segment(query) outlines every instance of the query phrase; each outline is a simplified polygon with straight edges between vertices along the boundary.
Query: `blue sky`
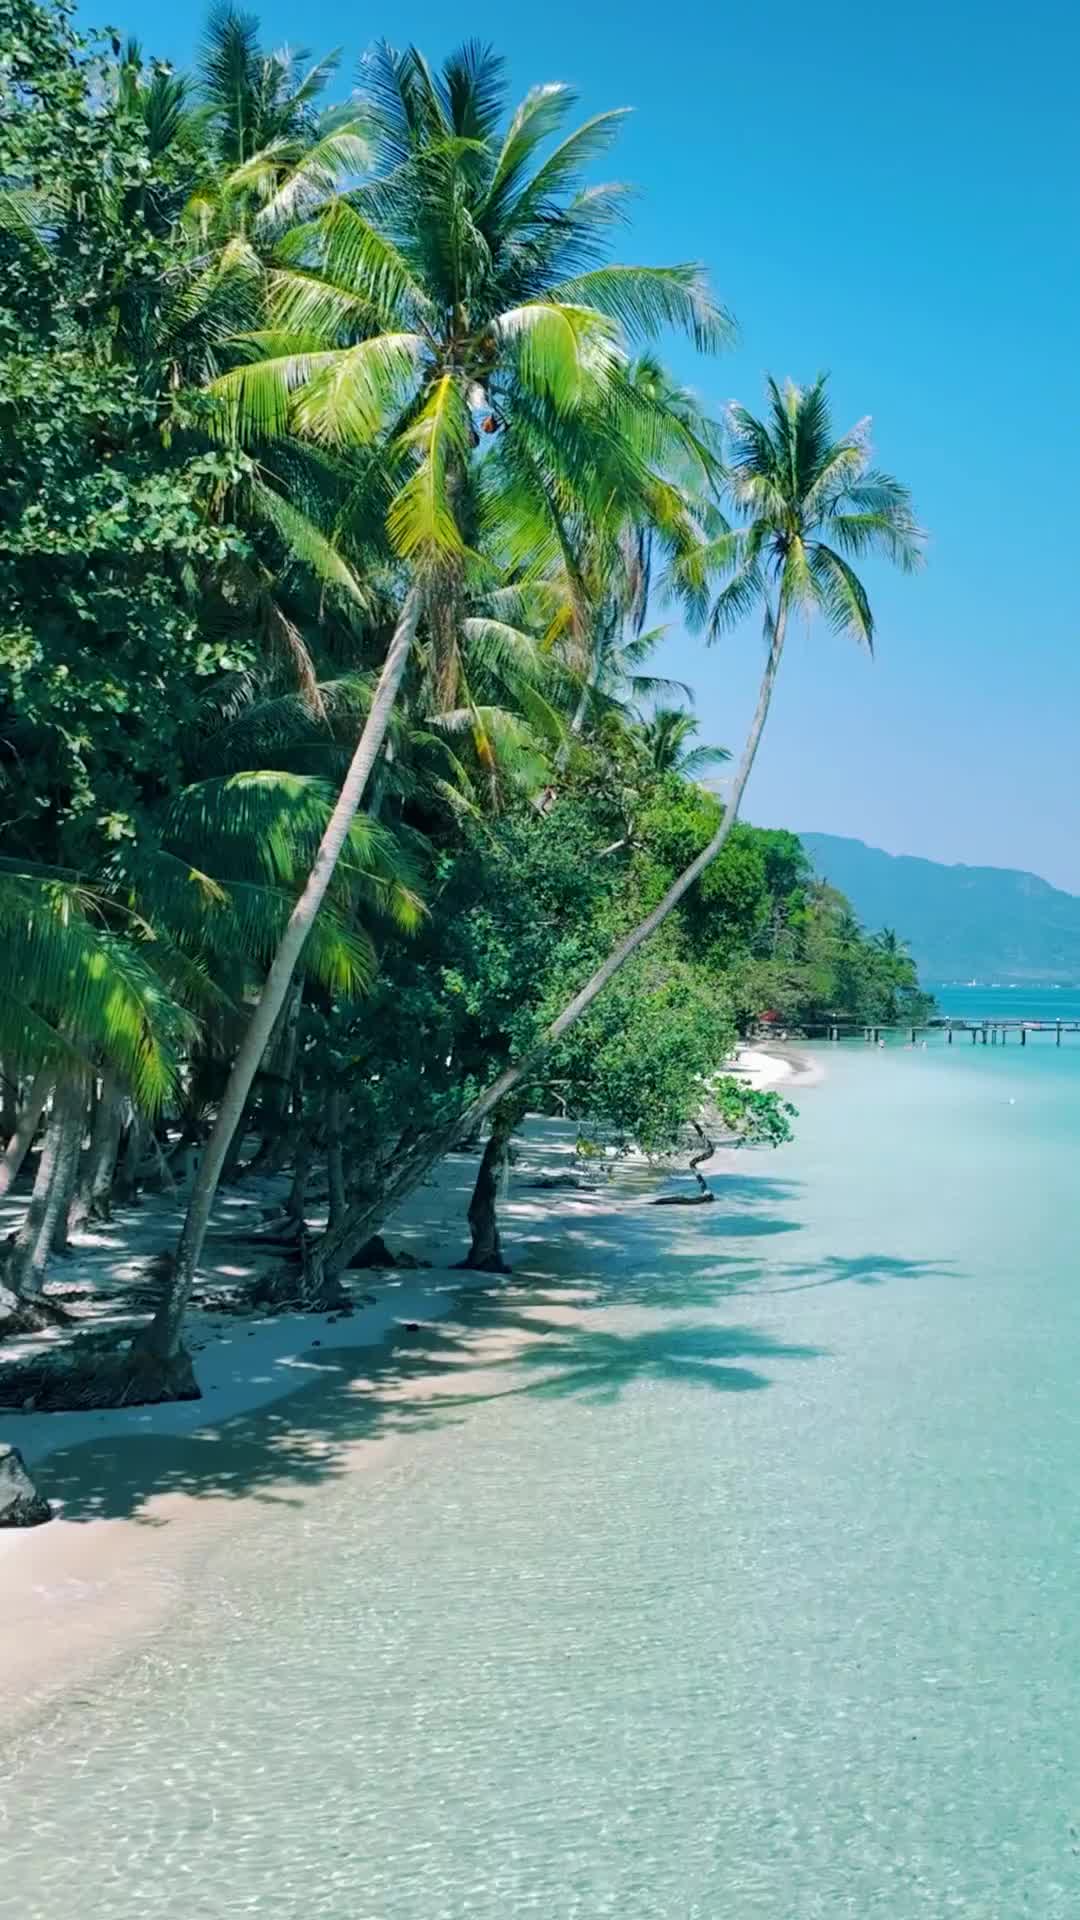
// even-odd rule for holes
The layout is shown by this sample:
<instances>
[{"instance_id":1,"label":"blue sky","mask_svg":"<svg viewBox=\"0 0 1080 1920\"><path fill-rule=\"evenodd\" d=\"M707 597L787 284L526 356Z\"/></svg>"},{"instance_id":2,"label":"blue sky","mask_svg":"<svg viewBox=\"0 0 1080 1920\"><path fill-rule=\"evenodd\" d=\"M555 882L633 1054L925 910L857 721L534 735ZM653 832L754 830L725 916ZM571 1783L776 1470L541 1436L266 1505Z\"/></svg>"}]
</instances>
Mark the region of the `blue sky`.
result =
<instances>
[{"instance_id":1,"label":"blue sky","mask_svg":"<svg viewBox=\"0 0 1080 1920\"><path fill-rule=\"evenodd\" d=\"M633 227L618 248L625 259L703 259L741 327L738 350L708 363L678 354L677 370L716 406L733 397L756 403L765 371L804 379L827 367L841 424L871 413L878 460L910 483L931 538L928 570L914 581L872 574L880 647L874 664L820 628L795 634L747 808L758 822L855 835L888 849L971 863L1025 866L1079 892L1080 653L1070 581L1076 548L1080 277L1075 97L1080 18L1064 0L1013 6L918 0L899 10L840 0L824 12L780 0L758 8L552 0L524 10L476 0L466 9L392 3L361 11L330 0L302 8L276 0L261 9L268 41L344 48L343 91L362 46L377 35L418 42L433 59L467 35L491 40L505 53L516 92L539 80L569 80L580 89L582 114L621 104L636 110L605 173L641 186ZM760 641L749 631L712 650L676 633L665 647L665 665L696 686L704 737L737 747L752 704ZM116 24L177 63L190 58L204 13L193 0L162 8L110 0Z\"/></svg>"}]
</instances>

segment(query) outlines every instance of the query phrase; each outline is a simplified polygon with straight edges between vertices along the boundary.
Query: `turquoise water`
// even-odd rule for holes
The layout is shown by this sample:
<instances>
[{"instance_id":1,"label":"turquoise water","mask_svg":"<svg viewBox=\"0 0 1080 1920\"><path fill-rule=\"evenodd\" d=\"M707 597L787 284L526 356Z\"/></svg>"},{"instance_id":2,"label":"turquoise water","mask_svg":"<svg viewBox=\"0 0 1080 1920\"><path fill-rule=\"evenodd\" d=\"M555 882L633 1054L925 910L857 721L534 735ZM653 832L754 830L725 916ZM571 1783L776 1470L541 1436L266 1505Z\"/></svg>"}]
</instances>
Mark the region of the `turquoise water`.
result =
<instances>
[{"instance_id":1,"label":"turquoise water","mask_svg":"<svg viewBox=\"0 0 1080 1920\"><path fill-rule=\"evenodd\" d=\"M419 1338L411 1375L442 1396L410 1407L379 1368L359 1397L325 1388L277 1410L277 1479L240 1454L262 1502L170 1631L19 1748L0 1784L0 1916L128 1920L616 1920L1075 1920L1080 1907L1080 1299L1075 1256L1080 1059L1063 1049L889 1051L829 1049L827 1085L805 1092L796 1145L748 1162L711 1210L647 1212L633 1259L609 1216L585 1218L558 1243L531 1238L507 1292L475 1298L460 1321ZM365 1474L337 1475L315 1444L344 1431L396 1436ZM522 1344L509 1361L491 1338L509 1329Z\"/></svg>"}]
</instances>

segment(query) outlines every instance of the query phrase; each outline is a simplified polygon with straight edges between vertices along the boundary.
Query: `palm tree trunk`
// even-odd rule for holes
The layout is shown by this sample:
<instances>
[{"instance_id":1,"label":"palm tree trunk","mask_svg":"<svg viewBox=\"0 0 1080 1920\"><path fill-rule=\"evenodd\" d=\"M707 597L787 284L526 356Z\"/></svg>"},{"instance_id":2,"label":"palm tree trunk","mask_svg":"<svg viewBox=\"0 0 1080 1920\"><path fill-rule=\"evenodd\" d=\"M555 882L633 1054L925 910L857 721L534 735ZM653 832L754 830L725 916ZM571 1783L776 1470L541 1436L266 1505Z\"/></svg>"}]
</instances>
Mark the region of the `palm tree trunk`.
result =
<instances>
[{"instance_id":1,"label":"palm tree trunk","mask_svg":"<svg viewBox=\"0 0 1080 1920\"><path fill-rule=\"evenodd\" d=\"M144 1156L146 1142L147 1124L144 1116L138 1109L133 1107L114 1179L114 1195L123 1205L139 1205L139 1172Z\"/></svg>"},{"instance_id":2,"label":"palm tree trunk","mask_svg":"<svg viewBox=\"0 0 1080 1920\"><path fill-rule=\"evenodd\" d=\"M421 613L421 588L415 583L406 596L361 736L307 881L294 908L240 1046L192 1192L190 1203L173 1264L173 1271L152 1322L139 1342L141 1349L165 1361L179 1351L183 1317L195 1277L224 1160L293 977L301 953L326 894L384 741Z\"/></svg>"},{"instance_id":3,"label":"palm tree trunk","mask_svg":"<svg viewBox=\"0 0 1080 1920\"><path fill-rule=\"evenodd\" d=\"M111 1217L112 1185L123 1122L123 1094L110 1074L104 1073L95 1112L88 1152L69 1215L69 1232L81 1229L91 1218L106 1221Z\"/></svg>"},{"instance_id":4,"label":"palm tree trunk","mask_svg":"<svg viewBox=\"0 0 1080 1920\"><path fill-rule=\"evenodd\" d=\"M68 1102L53 1189L49 1201L49 1211L53 1220L51 1235L44 1249L42 1264L43 1274L50 1252L65 1255L70 1251L68 1239L68 1215L78 1178L79 1163L85 1134L87 1101L85 1086L80 1083Z\"/></svg>"},{"instance_id":5,"label":"palm tree trunk","mask_svg":"<svg viewBox=\"0 0 1080 1920\"><path fill-rule=\"evenodd\" d=\"M309 1130L303 1128L295 1146L292 1183L285 1205L287 1216L304 1223L307 1193L315 1158L315 1142Z\"/></svg>"},{"instance_id":6,"label":"palm tree trunk","mask_svg":"<svg viewBox=\"0 0 1080 1920\"><path fill-rule=\"evenodd\" d=\"M549 1051L582 1016L631 957L661 925L722 850L736 822L764 728L783 649L787 619L787 605L781 600L771 626L769 650L755 712L721 824L715 835L666 892L655 908L615 945L608 957L545 1031L531 1051L509 1067L451 1121L427 1137L414 1153L407 1157L379 1194L350 1210L336 1231L328 1231L312 1250L310 1265L313 1284L329 1283L396 1206L418 1187L431 1168L517 1088L526 1088Z\"/></svg>"},{"instance_id":7,"label":"palm tree trunk","mask_svg":"<svg viewBox=\"0 0 1080 1920\"><path fill-rule=\"evenodd\" d=\"M296 1130L291 1123L293 1082L298 1044L299 1017L303 996L303 982L293 982L268 1044L259 1072L267 1083L263 1103L262 1141L252 1159L243 1169L244 1175L276 1173L289 1161Z\"/></svg>"},{"instance_id":8,"label":"palm tree trunk","mask_svg":"<svg viewBox=\"0 0 1080 1920\"><path fill-rule=\"evenodd\" d=\"M15 1132L18 1120L18 1102L19 1080L17 1067L13 1071L8 1061L4 1060L0 1062L0 1132L6 1145Z\"/></svg>"},{"instance_id":9,"label":"palm tree trunk","mask_svg":"<svg viewBox=\"0 0 1080 1920\"><path fill-rule=\"evenodd\" d=\"M37 1299L42 1293L48 1258L67 1193L67 1175L79 1143L83 1119L84 1089L78 1080L66 1077L58 1086L40 1157L29 1206L16 1239L4 1279L19 1298Z\"/></svg>"},{"instance_id":10,"label":"palm tree trunk","mask_svg":"<svg viewBox=\"0 0 1080 1920\"><path fill-rule=\"evenodd\" d=\"M12 1188L28 1152L55 1079L55 1068L49 1064L39 1068L17 1121L16 1127L0 1163L0 1198Z\"/></svg>"}]
</instances>

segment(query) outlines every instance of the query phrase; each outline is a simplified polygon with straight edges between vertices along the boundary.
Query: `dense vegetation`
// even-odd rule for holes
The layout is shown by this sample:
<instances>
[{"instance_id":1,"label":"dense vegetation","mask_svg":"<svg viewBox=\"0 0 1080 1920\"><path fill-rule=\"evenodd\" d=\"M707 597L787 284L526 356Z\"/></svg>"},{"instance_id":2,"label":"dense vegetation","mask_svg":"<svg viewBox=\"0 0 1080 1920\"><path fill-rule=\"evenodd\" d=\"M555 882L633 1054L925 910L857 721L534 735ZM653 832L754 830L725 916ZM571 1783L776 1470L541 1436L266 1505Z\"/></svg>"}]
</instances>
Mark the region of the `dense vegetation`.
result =
<instances>
[{"instance_id":1,"label":"dense vegetation","mask_svg":"<svg viewBox=\"0 0 1080 1920\"><path fill-rule=\"evenodd\" d=\"M905 488L872 467L864 430L834 434L824 385L770 387L763 420L738 407L717 424L665 372L657 350L674 330L711 353L731 329L697 266L623 267L607 258L626 190L590 178L621 118L605 113L568 132L571 90L541 85L509 111L498 59L470 44L434 73L417 52L375 48L343 105L326 105L335 63L264 52L255 20L223 9L212 16L198 73L180 77L133 46L78 36L65 11L21 0L5 8L0 46L0 427L7 484L0 507L0 909L8 949L0 1013L7 1142L0 1190L33 1169L33 1194L2 1271L0 1310L15 1328L56 1315L44 1285L53 1247L150 1175L190 1181L188 1220L153 1322L100 1390L147 1396L192 1388L181 1329L218 1181L290 1168L297 1255L269 1292L307 1305L339 1298L339 1272L394 1204L452 1144L491 1122L472 1216L472 1260L498 1264L492 1179L526 1105L574 1116L589 1136L668 1153L707 1109L734 1139L783 1139L787 1110L721 1072L735 1041L766 1009L791 1025L833 1014L887 1020L917 1005L917 980L900 944L864 935L841 896L815 881L797 839L736 824L792 613L815 615L870 646L874 617L854 562L869 553L912 567L921 541ZM726 755L698 742L686 692L648 674L661 602L711 638L757 611L767 642L760 704L724 806L697 780Z\"/></svg>"}]
</instances>

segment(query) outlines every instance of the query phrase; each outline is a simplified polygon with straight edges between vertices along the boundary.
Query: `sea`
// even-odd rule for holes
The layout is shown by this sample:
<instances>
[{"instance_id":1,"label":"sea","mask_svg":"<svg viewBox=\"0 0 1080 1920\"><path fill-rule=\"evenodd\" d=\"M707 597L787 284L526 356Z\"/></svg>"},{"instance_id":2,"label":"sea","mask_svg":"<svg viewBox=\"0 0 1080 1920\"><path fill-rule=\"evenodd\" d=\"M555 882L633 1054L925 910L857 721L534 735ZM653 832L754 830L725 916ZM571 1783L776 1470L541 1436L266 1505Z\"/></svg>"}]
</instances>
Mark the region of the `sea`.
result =
<instances>
[{"instance_id":1,"label":"sea","mask_svg":"<svg viewBox=\"0 0 1080 1920\"><path fill-rule=\"evenodd\" d=\"M1080 1020L1080 986L1033 987L1019 984L1001 985L972 983L966 984L951 983L930 986L940 1013L962 1019L1054 1021Z\"/></svg>"},{"instance_id":2,"label":"sea","mask_svg":"<svg viewBox=\"0 0 1080 1920\"><path fill-rule=\"evenodd\" d=\"M793 1144L738 1157L709 1207L656 1210L632 1183L605 1210L546 1224L539 1204L507 1284L474 1292L452 1322L419 1331L409 1366L432 1394L402 1399L395 1371L360 1358L347 1395L317 1386L281 1404L275 1462L235 1455L246 1520L215 1545L160 1632L79 1690L0 1759L0 1917L14 1920L782 1920L1076 1920L1080 1905L1080 1295L1077 1267L1080 1039L1035 1036L1021 1047L822 1045L823 1083L799 1089ZM333 1469L341 1433L386 1437L362 1473ZM148 1570L167 1545L151 1525L144 1546Z\"/></svg>"}]
</instances>

